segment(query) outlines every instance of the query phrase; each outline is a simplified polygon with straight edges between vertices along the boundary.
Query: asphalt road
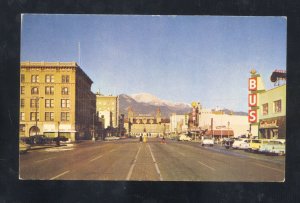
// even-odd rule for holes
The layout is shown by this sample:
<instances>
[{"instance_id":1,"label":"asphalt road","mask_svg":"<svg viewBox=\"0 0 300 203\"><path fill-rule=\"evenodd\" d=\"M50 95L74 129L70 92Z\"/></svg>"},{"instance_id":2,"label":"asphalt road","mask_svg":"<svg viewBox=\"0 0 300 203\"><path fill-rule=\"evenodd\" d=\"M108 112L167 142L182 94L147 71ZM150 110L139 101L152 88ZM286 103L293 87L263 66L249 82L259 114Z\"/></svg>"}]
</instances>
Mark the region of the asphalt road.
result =
<instances>
[{"instance_id":1,"label":"asphalt road","mask_svg":"<svg viewBox=\"0 0 300 203\"><path fill-rule=\"evenodd\" d=\"M146 143L141 143L136 139L125 139L116 141L102 142L85 142L58 147L30 151L25 154L20 154L20 179L29 180L100 180L145 181L220 181L265 182L280 182L284 181L285 173L285 156L268 156L261 154L255 154L237 150L227 150L220 146L208 147L201 147L199 143L183 142L168 140L166 144L161 143L159 139L151 139Z\"/></svg>"}]
</instances>

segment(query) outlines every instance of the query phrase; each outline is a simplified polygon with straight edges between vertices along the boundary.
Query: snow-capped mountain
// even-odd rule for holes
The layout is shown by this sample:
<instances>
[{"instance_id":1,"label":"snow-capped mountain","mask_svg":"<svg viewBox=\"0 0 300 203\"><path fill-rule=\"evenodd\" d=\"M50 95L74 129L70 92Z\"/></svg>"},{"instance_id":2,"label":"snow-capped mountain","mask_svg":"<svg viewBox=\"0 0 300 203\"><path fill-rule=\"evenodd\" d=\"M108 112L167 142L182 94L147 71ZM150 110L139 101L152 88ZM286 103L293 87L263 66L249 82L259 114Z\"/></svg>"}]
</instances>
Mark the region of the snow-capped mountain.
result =
<instances>
[{"instance_id":1,"label":"snow-capped mountain","mask_svg":"<svg viewBox=\"0 0 300 203\"><path fill-rule=\"evenodd\" d=\"M120 113L125 115L127 118L128 108L131 107L136 114L136 115L141 114L150 114L154 115L158 108L160 108L161 113L164 118L168 118L172 113L181 114L183 114L190 113L192 109L191 105L182 103L178 103L164 100L157 97L151 94L147 93L139 93L137 94L128 95L124 94L119 95L119 101ZM223 108L225 109L221 109L226 113L224 114L229 114L233 113L236 115L247 115L247 113L245 112L236 112Z\"/></svg>"},{"instance_id":2,"label":"snow-capped mountain","mask_svg":"<svg viewBox=\"0 0 300 203\"><path fill-rule=\"evenodd\" d=\"M160 108L163 117L169 117L172 113L183 114L188 113L192 110L191 109L190 105L181 103L176 103L167 101L160 99L157 97L148 93L141 93L137 94L130 95L123 94L119 95L120 113L127 115L128 108L131 107L135 113L140 114L149 114L149 113L154 115L158 108Z\"/></svg>"},{"instance_id":3,"label":"snow-capped mountain","mask_svg":"<svg viewBox=\"0 0 300 203\"><path fill-rule=\"evenodd\" d=\"M190 108L190 106L189 104L179 103L177 101L177 103L161 99L151 94L147 93L139 93L137 94L132 94L130 95L133 99L137 101L137 102L146 103L157 106L166 106L175 107Z\"/></svg>"}]
</instances>

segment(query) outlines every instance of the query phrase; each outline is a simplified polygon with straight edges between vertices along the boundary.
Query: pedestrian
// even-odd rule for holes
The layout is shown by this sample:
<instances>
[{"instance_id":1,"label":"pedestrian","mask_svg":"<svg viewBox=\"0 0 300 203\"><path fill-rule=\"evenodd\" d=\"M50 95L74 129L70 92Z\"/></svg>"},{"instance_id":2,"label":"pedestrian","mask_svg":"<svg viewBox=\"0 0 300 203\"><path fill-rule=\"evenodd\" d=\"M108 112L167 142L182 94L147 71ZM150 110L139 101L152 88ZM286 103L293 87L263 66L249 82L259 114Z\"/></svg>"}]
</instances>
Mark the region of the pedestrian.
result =
<instances>
[{"instance_id":1,"label":"pedestrian","mask_svg":"<svg viewBox=\"0 0 300 203\"><path fill-rule=\"evenodd\" d=\"M162 139L162 143L165 143L165 139L163 135Z\"/></svg>"},{"instance_id":2,"label":"pedestrian","mask_svg":"<svg viewBox=\"0 0 300 203\"><path fill-rule=\"evenodd\" d=\"M140 142L144 141L143 140L142 135L140 135Z\"/></svg>"}]
</instances>

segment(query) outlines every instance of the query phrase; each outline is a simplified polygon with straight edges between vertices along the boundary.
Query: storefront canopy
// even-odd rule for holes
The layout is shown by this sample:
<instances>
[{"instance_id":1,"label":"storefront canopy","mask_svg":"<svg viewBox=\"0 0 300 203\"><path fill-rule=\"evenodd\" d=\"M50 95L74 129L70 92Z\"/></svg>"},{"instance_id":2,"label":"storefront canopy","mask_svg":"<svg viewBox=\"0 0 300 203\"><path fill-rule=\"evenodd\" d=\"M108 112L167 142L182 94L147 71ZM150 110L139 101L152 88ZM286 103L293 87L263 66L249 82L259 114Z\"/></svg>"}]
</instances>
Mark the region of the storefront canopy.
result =
<instances>
[{"instance_id":1,"label":"storefront canopy","mask_svg":"<svg viewBox=\"0 0 300 203\"><path fill-rule=\"evenodd\" d=\"M234 136L234 134L233 130L215 130L211 131L212 130L208 131L207 130L206 135L221 137L226 137L230 136L228 137Z\"/></svg>"}]
</instances>

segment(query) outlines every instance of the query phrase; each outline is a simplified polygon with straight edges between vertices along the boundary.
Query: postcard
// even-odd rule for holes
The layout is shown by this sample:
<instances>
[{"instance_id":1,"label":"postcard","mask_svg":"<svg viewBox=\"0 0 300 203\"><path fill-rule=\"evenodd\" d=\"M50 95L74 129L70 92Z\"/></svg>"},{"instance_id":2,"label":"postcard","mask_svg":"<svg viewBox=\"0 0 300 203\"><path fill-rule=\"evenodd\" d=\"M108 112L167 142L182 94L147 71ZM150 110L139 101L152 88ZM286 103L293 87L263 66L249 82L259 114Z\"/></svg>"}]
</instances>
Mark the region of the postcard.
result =
<instances>
[{"instance_id":1,"label":"postcard","mask_svg":"<svg viewBox=\"0 0 300 203\"><path fill-rule=\"evenodd\" d=\"M85 15L23 14L21 25L20 98L19 139L19 180L70 180L153 181L280 182L285 181L286 123L286 71L287 18L283 16L272 17L244 16L193 16L109 15Z\"/></svg>"}]
</instances>

